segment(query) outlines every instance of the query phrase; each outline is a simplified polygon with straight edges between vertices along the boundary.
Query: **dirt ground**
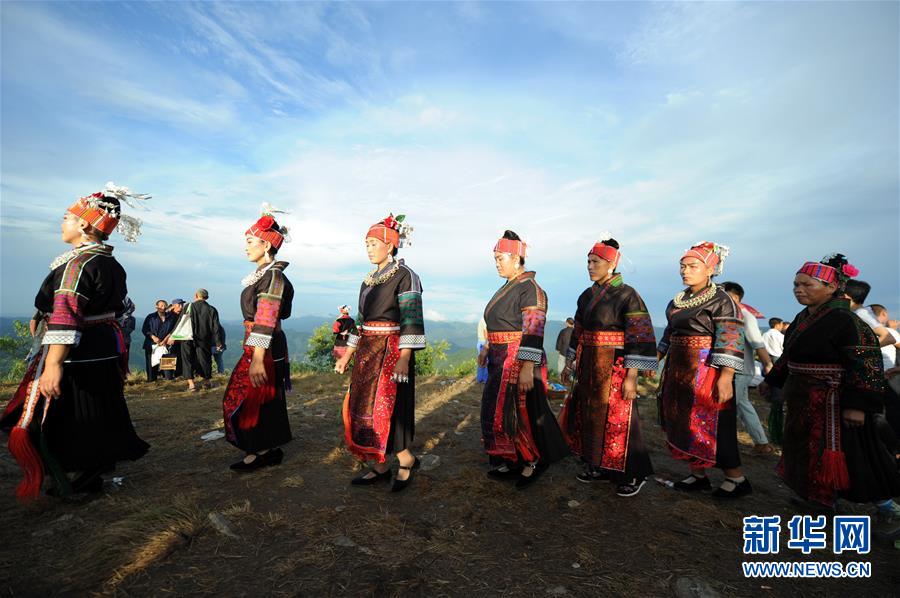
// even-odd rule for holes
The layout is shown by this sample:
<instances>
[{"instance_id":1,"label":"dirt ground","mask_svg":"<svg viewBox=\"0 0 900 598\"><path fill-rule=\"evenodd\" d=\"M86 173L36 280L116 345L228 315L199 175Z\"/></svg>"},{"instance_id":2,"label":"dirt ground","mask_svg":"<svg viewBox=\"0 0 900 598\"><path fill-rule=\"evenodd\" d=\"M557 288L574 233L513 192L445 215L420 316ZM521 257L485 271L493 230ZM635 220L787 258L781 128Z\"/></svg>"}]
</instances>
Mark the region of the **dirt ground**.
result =
<instances>
[{"instance_id":1,"label":"dirt ground","mask_svg":"<svg viewBox=\"0 0 900 598\"><path fill-rule=\"evenodd\" d=\"M413 485L401 494L389 494L387 485L359 488L348 485L359 467L342 445L340 406L346 378L326 374L297 376L288 406L295 438L282 465L242 476L227 469L241 455L223 440L203 441L200 436L221 426L222 378L211 392L190 395L172 382L130 384L126 393L138 433L153 446L149 454L138 462L121 464L113 475L124 478L119 485L108 482L101 496L77 500L42 499L23 507L12 496L19 469L5 450L0 455L0 590L11 596L114 594L140 596L211 594L230 596L465 596L717 596L892 596L900 589L900 551L876 545L866 557L785 551L772 560L871 561L872 577L867 580L810 580L744 579L742 572L742 516L780 514L784 523L795 513L788 490L774 476L775 456L752 457L749 436L740 432L746 472L756 491L736 503L721 504L708 495L684 495L650 481L636 498L618 498L609 483L582 484L574 480L580 466L571 458L553 466L538 483L520 492L509 483L489 480L479 440L480 385L471 380L426 379L418 384L416 452L440 457L436 468L418 472ZM658 475L674 481L684 476L684 466L668 456L656 419L655 398L639 399L644 429ZM757 402L762 419L767 405Z\"/></svg>"}]
</instances>

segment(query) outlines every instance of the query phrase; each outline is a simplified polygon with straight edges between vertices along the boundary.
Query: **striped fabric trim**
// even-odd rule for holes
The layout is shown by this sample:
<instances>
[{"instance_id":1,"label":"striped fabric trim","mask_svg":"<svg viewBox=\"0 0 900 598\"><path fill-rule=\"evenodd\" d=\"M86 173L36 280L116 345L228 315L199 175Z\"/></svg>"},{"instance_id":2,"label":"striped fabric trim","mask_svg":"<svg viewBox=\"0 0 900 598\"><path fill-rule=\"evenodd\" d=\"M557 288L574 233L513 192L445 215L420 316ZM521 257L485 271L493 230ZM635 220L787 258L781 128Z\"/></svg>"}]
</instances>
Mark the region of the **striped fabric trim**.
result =
<instances>
[{"instance_id":1,"label":"striped fabric trim","mask_svg":"<svg viewBox=\"0 0 900 598\"><path fill-rule=\"evenodd\" d=\"M398 349L424 349L426 346L426 339L425 335L400 335Z\"/></svg>"},{"instance_id":2,"label":"striped fabric trim","mask_svg":"<svg viewBox=\"0 0 900 598\"><path fill-rule=\"evenodd\" d=\"M744 359L730 355L718 353L711 353L709 364L714 367L732 367L737 372L743 372Z\"/></svg>"},{"instance_id":3,"label":"striped fabric trim","mask_svg":"<svg viewBox=\"0 0 900 598\"><path fill-rule=\"evenodd\" d=\"M827 284L837 282L838 278L838 271L833 267L817 262L807 262L798 270L798 274L802 273L821 281Z\"/></svg>"},{"instance_id":4,"label":"striped fabric trim","mask_svg":"<svg viewBox=\"0 0 900 598\"><path fill-rule=\"evenodd\" d=\"M53 330L51 331L46 331L43 336L42 345L70 345L77 346L80 342L82 333L77 330Z\"/></svg>"},{"instance_id":5,"label":"striped fabric trim","mask_svg":"<svg viewBox=\"0 0 900 598\"><path fill-rule=\"evenodd\" d=\"M542 362L543 352L541 349L537 349L530 347L526 347L520 346L516 357L518 360L535 362L539 364Z\"/></svg>"},{"instance_id":6,"label":"striped fabric trim","mask_svg":"<svg viewBox=\"0 0 900 598\"><path fill-rule=\"evenodd\" d=\"M268 335L264 335L259 333L251 333L245 342L245 346L260 347L266 349L268 349L270 345L272 337Z\"/></svg>"},{"instance_id":7,"label":"striped fabric trim","mask_svg":"<svg viewBox=\"0 0 900 598\"><path fill-rule=\"evenodd\" d=\"M638 355L626 355L624 359L624 367L627 369L635 369L645 371L655 371L658 366L658 360L654 357Z\"/></svg>"},{"instance_id":8,"label":"striped fabric trim","mask_svg":"<svg viewBox=\"0 0 900 598\"><path fill-rule=\"evenodd\" d=\"M351 333L348 336L347 342L347 346L355 348L359 345L360 336Z\"/></svg>"}]
</instances>

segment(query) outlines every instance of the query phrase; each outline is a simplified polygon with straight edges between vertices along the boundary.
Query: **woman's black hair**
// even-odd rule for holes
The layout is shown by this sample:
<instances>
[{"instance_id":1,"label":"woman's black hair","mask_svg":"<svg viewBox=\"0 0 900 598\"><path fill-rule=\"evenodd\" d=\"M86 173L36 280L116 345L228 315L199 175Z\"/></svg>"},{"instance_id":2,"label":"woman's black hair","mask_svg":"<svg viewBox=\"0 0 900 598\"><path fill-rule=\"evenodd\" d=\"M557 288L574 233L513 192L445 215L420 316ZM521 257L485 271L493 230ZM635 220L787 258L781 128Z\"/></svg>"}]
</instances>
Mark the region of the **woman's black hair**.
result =
<instances>
[{"instance_id":1,"label":"woman's black hair","mask_svg":"<svg viewBox=\"0 0 900 598\"><path fill-rule=\"evenodd\" d=\"M836 269L841 274L843 266L848 264L849 262L843 254L835 253L821 262ZM842 280L840 275L838 278L837 289L832 296L837 297L841 297L845 292L846 279Z\"/></svg>"},{"instance_id":2,"label":"woman's black hair","mask_svg":"<svg viewBox=\"0 0 900 598\"><path fill-rule=\"evenodd\" d=\"M391 255L395 257L398 253L398 249L399 248L395 247L392 250Z\"/></svg>"},{"instance_id":3,"label":"woman's black hair","mask_svg":"<svg viewBox=\"0 0 900 598\"><path fill-rule=\"evenodd\" d=\"M273 256L273 257L277 254L278 250L272 243L269 250L267 251L268 255ZM276 221L273 221L272 230L283 234L281 228Z\"/></svg>"},{"instance_id":4,"label":"woman's black hair","mask_svg":"<svg viewBox=\"0 0 900 598\"><path fill-rule=\"evenodd\" d=\"M521 241L521 238L513 231L509 230L505 230L502 238L508 240ZM524 267L525 262L525 258L519 255L519 265Z\"/></svg>"},{"instance_id":5,"label":"woman's black hair","mask_svg":"<svg viewBox=\"0 0 900 598\"><path fill-rule=\"evenodd\" d=\"M611 238L610 239L604 240L601 242L606 245L614 248L618 250L620 247L619 243L615 239Z\"/></svg>"}]
</instances>

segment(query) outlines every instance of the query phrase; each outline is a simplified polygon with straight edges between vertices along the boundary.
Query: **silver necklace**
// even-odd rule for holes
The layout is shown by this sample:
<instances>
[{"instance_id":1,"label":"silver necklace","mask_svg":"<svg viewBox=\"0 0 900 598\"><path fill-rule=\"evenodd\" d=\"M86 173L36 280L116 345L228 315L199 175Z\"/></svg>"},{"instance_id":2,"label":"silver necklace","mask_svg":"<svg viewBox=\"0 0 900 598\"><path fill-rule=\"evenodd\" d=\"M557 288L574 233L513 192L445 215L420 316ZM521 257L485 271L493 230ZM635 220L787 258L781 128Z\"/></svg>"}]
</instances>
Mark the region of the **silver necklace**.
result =
<instances>
[{"instance_id":1,"label":"silver necklace","mask_svg":"<svg viewBox=\"0 0 900 598\"><path fill-rule=\"evenodd\" d=\"M687 290L679 292L673 299L674 306L679 309L686 309L700 306L708 301L715 295L717 288L716 283L711 283L709 287L698 295L686 300Z\"/></svg>"}]
</instances>

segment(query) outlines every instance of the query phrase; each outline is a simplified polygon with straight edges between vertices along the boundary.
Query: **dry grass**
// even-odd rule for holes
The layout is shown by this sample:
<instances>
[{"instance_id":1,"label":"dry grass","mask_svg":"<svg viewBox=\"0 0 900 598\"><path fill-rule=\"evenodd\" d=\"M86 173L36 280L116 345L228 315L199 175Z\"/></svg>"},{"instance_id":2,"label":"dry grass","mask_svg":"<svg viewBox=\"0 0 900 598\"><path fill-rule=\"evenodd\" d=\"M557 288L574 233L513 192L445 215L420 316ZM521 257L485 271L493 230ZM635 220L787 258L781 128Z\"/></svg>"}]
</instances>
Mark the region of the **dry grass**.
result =
<instances>
[{"instance_id":1,"label":"dry grass","mask_svg":"<svg viewBox=\"0 0 900 598\"><path fill-rule=\"evenodd\" d=\"M746 513L790 515L787 492L772 474L775 459L744 457L756 492L739 505L714 503L709 497L682 496L652 482L634 499L617 499L608 483L588 486L573 480L579 466L571 459L553 466L538 483L525 491L485 478L486 463L479 446L479 386L471 380L420 380L417 410L417 449L440 456L439 468L418 474L413 486L401 495L391 495L385 486L352 489L347 482L360 467L342 445L340 406L347 379L329 375L296 377L288 408L296 440L286 447L283 465L249 475L236 475L226 468L239 454L224 441L202 442L199 437L221 422L220 400L224 384L210 393L186 394L178 384L129 385L129 405L138 431L153 447L138 463L121 465L115 475L125 475L125 486L84 502L60 502L45 498L26 508L9 498L19 472L7 454L0 456L0 573L0 588L12 595L86 594L149 595L176 594L362 596L547 596L564 588L567 595L669 595L679 577L702 577L724 596L759 596L761 583L740 576L741 518ZM860 593L870 596L889 596L900 582L895 552L873 551L874 578L862 582L767 581L765 595L816 596ZM640 400L643 427L659 475L675 479L684 469L665 454L652 400ZM218 512L234 534L224 536L206 516Z\"/></svg>"}]
</instances>

